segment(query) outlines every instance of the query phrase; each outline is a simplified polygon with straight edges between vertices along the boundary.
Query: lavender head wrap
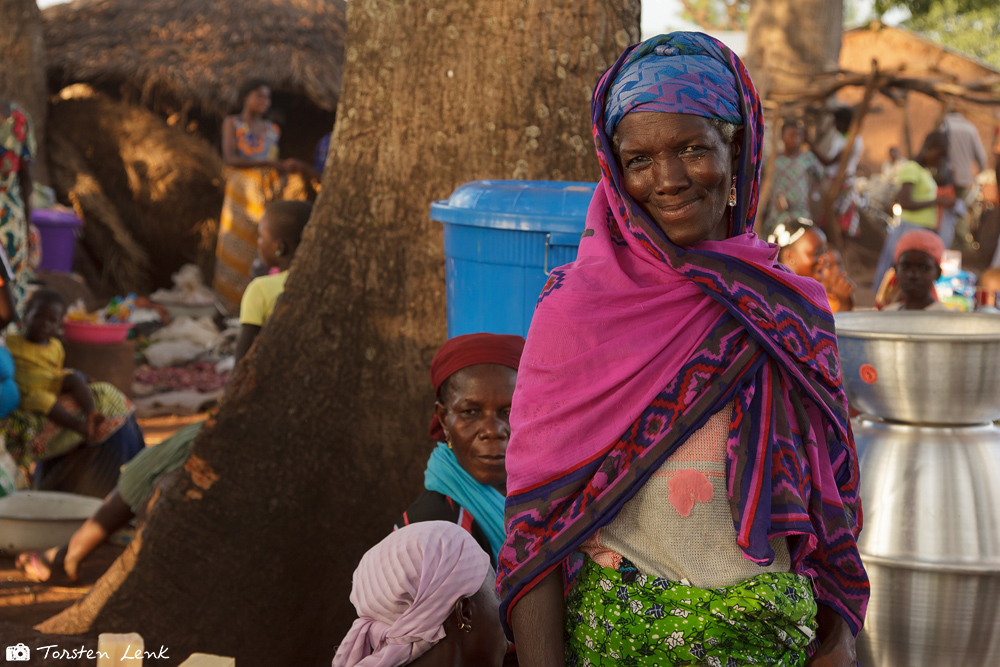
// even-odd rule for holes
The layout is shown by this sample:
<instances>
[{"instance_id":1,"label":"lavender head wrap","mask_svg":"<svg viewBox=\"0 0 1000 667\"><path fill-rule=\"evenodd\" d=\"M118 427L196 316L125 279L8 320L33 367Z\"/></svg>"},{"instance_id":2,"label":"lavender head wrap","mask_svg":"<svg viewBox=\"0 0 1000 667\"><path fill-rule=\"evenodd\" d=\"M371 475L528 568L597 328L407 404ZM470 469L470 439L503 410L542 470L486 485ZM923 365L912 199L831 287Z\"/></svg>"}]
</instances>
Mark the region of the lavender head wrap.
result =
<instances>
[{"instance_id":1,"label":"lavender head wrap","mask_svg":"<svg viewBox=\"0 0 1000 667\"><path fill-rule=\"evenodd\" d=\"M410 525L396 531L366 552L354 573L351 600L359 615L335 654L332 667L396 667L411 662L428 651L445 636L443 625L460 598L473 596L482 586L490 569L490 558L469 533L455 523L441 521L430 521Z\"/></svg>"}]
</instances>

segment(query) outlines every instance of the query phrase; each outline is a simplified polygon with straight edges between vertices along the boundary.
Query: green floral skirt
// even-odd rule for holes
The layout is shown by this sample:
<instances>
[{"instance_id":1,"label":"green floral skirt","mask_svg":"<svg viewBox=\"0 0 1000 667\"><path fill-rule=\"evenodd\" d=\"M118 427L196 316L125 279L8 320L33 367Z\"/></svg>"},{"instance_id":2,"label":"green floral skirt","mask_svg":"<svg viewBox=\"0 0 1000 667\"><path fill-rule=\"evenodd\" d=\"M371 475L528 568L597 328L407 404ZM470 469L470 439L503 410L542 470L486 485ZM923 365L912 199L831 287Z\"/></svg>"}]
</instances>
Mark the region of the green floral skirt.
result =
<instances>
[{"instance_id":1,"label":"green floral skirt","mask_svg":"<svg viewBox=\"0 0 1000 667\"><path fill-rule=\"evenodd\" d=\"M656 665L660 667L698 666L721 667L743 667L747 665L801 667L812 652L817 625L815 618L817 609L809 578L788 573L764 573L732 587L708 590L638 573L626 559L618 570L604 568L588 558L566 603L567 659L568 667Z\"/></svg>"}]
</instances>

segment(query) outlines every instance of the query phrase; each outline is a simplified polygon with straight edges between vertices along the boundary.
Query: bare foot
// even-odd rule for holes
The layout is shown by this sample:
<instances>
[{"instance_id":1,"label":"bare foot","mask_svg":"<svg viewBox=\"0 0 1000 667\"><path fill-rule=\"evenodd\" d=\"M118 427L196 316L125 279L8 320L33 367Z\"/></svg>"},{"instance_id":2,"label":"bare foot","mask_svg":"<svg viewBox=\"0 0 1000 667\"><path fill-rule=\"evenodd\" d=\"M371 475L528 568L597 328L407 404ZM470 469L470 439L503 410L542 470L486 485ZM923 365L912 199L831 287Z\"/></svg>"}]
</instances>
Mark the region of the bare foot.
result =
<instances>
[{"instance_id":1,"label":"bare foot","mask_svg":"<svg viewBox=\"0 0 1000 667\"><path fill-rule=\"evenodd\" d=\"M71 580L76 580L75 576L70 577L63 569L62 560L59 547L54 547L44 551L29 551L20 553L16 560L16 567L26 575L29 580L37 582L47 582L55 576L65 576Z\"/></svg>"}]
</instances>

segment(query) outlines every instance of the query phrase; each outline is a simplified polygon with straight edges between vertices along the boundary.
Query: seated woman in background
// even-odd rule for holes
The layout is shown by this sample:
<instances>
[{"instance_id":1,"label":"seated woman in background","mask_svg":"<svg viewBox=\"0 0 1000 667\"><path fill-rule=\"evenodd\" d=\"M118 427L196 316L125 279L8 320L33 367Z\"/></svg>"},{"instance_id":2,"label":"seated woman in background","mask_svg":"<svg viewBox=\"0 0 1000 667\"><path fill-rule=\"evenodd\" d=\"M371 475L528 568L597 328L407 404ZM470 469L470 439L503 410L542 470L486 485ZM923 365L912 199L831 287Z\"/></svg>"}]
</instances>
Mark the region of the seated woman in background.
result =
<instances>
[{"instance_id":1,"label":"seated woman in background","mask_svg":"<svg viewBox=\"0 0 1000 667\"><path fill-rule=\"evenodd\" d=\"M902 236L896 246L893 273L887 274L886 279L876 298L876 302L884 311L913 310L949 310L937 298L935 282L941 275L941 263L945 249L942 239L934 232L927 230L912 230Z\"/></svg>"},{"instance_id":2,"label":"seated woman in background","mask_svg":"<svg viewBox=\"0 0 1000 667\"><path fill-rule=\"evenodd\" d=\"M71 537L67 544L53 547L43 551L26 551L18 555L15 566L33 581L43 582L58 578L77 581L79 568L82 562L113 533L127 525L143 508L159 480L167 474L180 468L186 461L204 422L198 422L183 428L160 444L145 448L123 467L115 489L105 498L103 504Z\"/></svg>"},{"instance_id":3,"label":"seated woman in background","mask_svg":"<svg viewBox=\"0 0 1000 667\"><path fill-rule=\"evenodd\" d=\"M855 286L843 269L838 253L828 250L826 235L807 218L798 219L778 224L768 237L768 242L778 245L779 249L778 261L793 271L796 275L813 278L823 284L833 313L852 310L854 306L854 295Z\"/></svg>"},{"instance_id":4,"label":"seated woman in background","mask_svg":"<svg viewBox=\"0 0 1000 667\"><path fill-rule=\"evenodd\" d=\"M55 291L44 289L33 294L25 308L24 335L7 335L7 345L15 363L15 377L21 396L20 407L7 417L5 424L8 450L21 465L35 463L34 482L35 489L64 491L99 497L107 495L117 483L120 467L145 448L145 444L135 419L133 405L118 389L107 383L88 384L79 373L63 367L66 354L57 336L66 311L65 300Z\"/></svg>"},{"instance_id":5,"label":"seated woman in background","mask_svg":"<svg viewBox=\"0 0 1000 667\"><path fill-rule=\"evenodd\" d=\"M459 525L471 534L494 563L504 539L504 507L506 484L505 454L510 434L509 413L524 339L520 336L476 333L456 337L446 342L431 361L431 377L437 398L429 434L438 442L428 462L424 482L426 491L396 521L396 528L424 521L448 521Z\"/></svg>"},{"instance_id":6,"label":"seated woman in background","mask_svg":"<svg viewBox=\"0 0 1000 667\"><path fill-rule=\"evenodd\" d=\"M258 227L258 253L261 260L268 269L278 269L277 273L257 277L250 282L242 297L240 311L240 331L236 346L235 355L237 362L245 355L263 326L272 314L278 298L284 289L293 257L301 241L302 233L312 212L312 204L304 201L280 201L271 203L266 207Z\"/></svg>"},{"instance_id":7,"label":"seated woman in background","mask_svg":"<svg viewBox=\"0 0 1000 667\"><path fill-rule=\"evenodd\" d=\"M450 522L430 521L396 530L366 553L354 573L350 599L359 616L338 648L332 667L395 667L403 665L420 665L424 667L498 667L502 664L508 645L499 622L499 600L495 591L495 573L486 554L466 531Z\"/></svg>"}]
</instances>

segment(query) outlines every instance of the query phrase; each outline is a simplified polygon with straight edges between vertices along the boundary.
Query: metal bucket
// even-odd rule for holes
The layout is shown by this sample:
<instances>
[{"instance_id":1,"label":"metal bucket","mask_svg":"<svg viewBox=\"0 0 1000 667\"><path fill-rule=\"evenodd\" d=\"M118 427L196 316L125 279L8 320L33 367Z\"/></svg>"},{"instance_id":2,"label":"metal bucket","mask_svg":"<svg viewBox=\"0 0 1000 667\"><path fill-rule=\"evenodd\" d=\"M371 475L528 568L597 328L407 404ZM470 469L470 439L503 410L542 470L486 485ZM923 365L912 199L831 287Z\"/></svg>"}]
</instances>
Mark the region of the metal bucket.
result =
<instances>
[{"instance_id":1,"label":"metal bucket","mask_svg":"<svg viewBox=\"0 0 1000 667\"><path fill-rule=\"evenodd\" d=\"M992 425L944 428L891 424L870 420L857 420L853 426L862 474L863 531L857 543L873 586L864 630L859 638L858 651L861 667L994 667L1000 664L1000 430Z\"/></svg>"},{"instance_id":2,"label":"metal bucket","mask_svg":"<svg viewBox=\"0 0 1000 667\"><path fill-rule=\"evenodd\" d=\"M855 420L854 433L859 455L864 526L857 544L871 581L871 597L864 628L857 644L861 667L1000 667L1000 430L990 422L1000 417L1000 317L942 312L858 313L836 315L843 380L852 406L877 418Z\"/></svg>"},{"instance_id":3,"label":"metal bucket","mask_svg":"<svg viewBox=\"0 0 1000 667\"><path fill-rule=\"evenodd\" d=\"M888 312L862 311L836 314L836 324L844 386L851 404L861 412L900 422L930 424L976 424L1000 420L1000 317L992 315L934 311Z\"/></svg>"}]
</instances>

